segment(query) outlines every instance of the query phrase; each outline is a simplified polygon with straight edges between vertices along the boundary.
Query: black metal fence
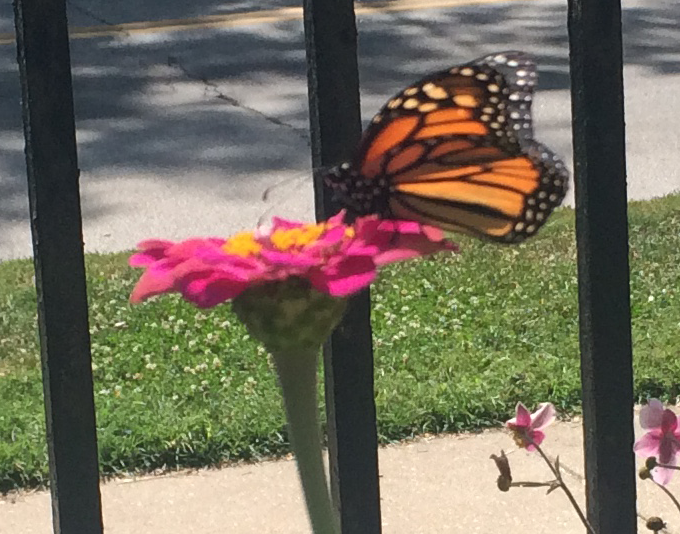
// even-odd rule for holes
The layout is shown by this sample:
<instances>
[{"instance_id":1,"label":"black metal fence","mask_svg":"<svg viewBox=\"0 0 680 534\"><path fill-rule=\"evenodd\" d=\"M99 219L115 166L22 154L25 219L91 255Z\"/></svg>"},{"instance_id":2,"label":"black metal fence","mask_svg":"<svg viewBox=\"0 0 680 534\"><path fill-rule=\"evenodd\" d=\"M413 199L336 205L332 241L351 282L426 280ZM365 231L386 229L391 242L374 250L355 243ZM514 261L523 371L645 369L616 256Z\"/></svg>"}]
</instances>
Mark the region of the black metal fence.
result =
<instances>
[{"instance_id":1,"label":"black metal fence","mask_svg":"<svg viewBox=\"0 0 680 534\"><path fill-rule=\"evenodd\" d=\"M620 0L569 0L569 21L576 198L585 454L588 518L600 534L624 534L636 531L632 409L633 403L629 296ZM97 534L102 532L94 410L72 90L65 0L15 0L15 11L35 265L54 526L55 534ZM378 534L381 530L369 299L367 291L352 300L347 314L325 351L326 386L332 495L339 511L343 534ZM354 8L351 0L304 0L313 162L316 168L345 160L360 135L359 92ZM315 187L318 218L324 218L335 209L318 179Z\"/></svg>"}]
</instances>

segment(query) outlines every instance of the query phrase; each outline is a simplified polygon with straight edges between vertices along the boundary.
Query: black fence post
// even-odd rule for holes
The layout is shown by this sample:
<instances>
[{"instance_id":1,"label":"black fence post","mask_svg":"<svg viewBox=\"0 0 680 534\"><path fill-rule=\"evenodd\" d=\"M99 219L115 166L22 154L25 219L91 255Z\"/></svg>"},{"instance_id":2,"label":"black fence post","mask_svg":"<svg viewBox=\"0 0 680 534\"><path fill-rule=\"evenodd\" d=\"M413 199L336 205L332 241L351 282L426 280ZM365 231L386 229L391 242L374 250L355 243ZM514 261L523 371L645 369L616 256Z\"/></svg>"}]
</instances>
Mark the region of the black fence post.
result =
<instances>
[{"instance_id":1,"label":"black fence post","mask_svg":"<svg viewBox=\"0 0 680 534\"><path fill-rule=\"evenodd\" d=\"M99 534L103 532L99 488L97 449L82 233L70 60L65 0L15 0L15 17L22 90L22 100L38 309L53 515L54 534Z\"/></svg>"},{"instance_id":2,"label":"black fence post","mask_svg":"<svg viewBox=\"0 0 680 534\"><path fill-rule=\"evenodd\" d=\"M633 454L633 390L629 282L622 45L620 0L569 0L569 29L575 173L576 177L576 220L579 280L580 331L588 518L599 534L626 534L636 532L636 507L635 470Z\"/></svg>"},{"instance_id":3,"label":"black fence post","mask_svg":"<svg viewBox=\"0 0 680 534\"><path fill-rule=\"evenodd\" d=\"M324 350L324 360L328 430L328 440L332 495L339 514L343 534L376 534L381 532L376 420L373 380L373 361L369 294L367 290L351 299L344 318ZM313 165L315 169L347 160L360 137L361 129L355 16L352 0L304 0L304 18L306 41ZM322 172L315 172L315 192L317 220L322 220L338 211L322 181Z\"/></svg>"}]
</instances>

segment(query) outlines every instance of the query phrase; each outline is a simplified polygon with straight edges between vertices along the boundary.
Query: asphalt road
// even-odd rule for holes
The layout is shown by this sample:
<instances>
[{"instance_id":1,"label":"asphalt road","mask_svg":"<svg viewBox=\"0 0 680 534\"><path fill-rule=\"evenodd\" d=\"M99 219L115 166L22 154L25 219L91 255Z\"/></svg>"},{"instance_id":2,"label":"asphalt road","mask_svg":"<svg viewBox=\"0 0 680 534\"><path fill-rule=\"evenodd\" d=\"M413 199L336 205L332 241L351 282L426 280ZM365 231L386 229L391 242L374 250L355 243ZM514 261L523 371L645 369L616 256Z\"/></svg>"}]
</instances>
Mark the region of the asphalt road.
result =
<instances>
[{"instance_id":1,"label":"asphalt road","mask_svg":"<svg viewBox=\"0 0 680 534\"><path fill-rule=\"evenodd\" d=\"M71 48L80 164L85 247L89 252L131 249L139 239L155 236L175 239L196 235L223 235L256 225L261 218L273 215L313 219L303 32L298 10L285 9L285 0L223 3L212 0L156 2L80 0L69 3L73 39ZM371 3L362 3L359 20L363 117L367 121L390 95L426 73L499 50L519 49L534 53L539 61L539 90L534 109L537 137L571 163L570 116L566 3L550 1L464 3L446 0L401 2L398 10L370 9ZM625 64L629 198L651 198L680 188L680 10L674 1L627 1L624 9ZM31 250L17 70L11 7L7 1L0 6L0 260L30 256ZM265 202L261 196L268 187L283 182ZM266 18L256 15L227 15L269 9Z\"/></svg>"}]
</instances>

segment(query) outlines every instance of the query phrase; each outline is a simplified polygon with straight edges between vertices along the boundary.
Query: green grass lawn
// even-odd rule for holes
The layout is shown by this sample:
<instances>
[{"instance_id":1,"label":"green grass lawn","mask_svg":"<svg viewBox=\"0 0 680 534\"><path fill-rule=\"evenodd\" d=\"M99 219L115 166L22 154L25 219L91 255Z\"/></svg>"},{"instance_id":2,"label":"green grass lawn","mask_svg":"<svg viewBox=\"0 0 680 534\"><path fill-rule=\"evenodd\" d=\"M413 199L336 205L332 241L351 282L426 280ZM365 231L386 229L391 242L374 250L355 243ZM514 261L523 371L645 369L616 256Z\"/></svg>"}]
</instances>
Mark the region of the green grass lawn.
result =
<instances>
[{"instance_id":1,"label":"green grass lawn","mask_svg":"<svg viewBox=\"0 0 680 534\"><path fill-rule=\"evenodd\" d=\"M377 407L381 442L393 441L420 433L468 430L494 425L508 417L519 399L529 405L550 400L567 415L579 411L580 394L576 268L572 210L561 210L537 237L524 245L504 247L463 238L459 255L444 255L385 268L372 293ZM277 455L288 451L283 410L268 356L247 334L226 305L202 312L171 295L132 308L126 300L140 272L126 267L127 254L87 255L87 267L101 470L103 474L216 464L225 461ZM680 393L680 195L630 204L631 273L636 395L674 400ZM39 485L47 479L47 464L31 261L23 260L0 263L0 490Z\"/></svg>"}]
</instances>

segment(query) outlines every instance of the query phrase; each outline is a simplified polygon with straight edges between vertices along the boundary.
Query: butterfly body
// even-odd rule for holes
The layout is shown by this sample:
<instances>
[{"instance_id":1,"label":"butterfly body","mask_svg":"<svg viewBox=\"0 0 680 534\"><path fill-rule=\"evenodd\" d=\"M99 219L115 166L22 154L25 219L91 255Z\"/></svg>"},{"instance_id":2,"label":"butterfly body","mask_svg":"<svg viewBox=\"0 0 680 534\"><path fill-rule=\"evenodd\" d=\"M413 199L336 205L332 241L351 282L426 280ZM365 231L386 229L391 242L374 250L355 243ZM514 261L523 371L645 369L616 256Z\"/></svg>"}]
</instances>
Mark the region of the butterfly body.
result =
<instances>
[{"instance_id":1,"label":"butterfly body","mask_svg":"<svg viewBox=\"0 0 680 534\"><path fill-rule=\"evenodd\" d=\"M506 243L518 242L534 234L564 197L568 187L568 174L564 165L548 148L533 140L531 105L536 79L535 64L529 56L520 52L503 52L427 76L392 98L374 118L365 132L353 159L329 171L326 181L342 204L356 215L375 213L384 218L410 219L451 231L467 233Z\"/></svg>"}]
</instances>

